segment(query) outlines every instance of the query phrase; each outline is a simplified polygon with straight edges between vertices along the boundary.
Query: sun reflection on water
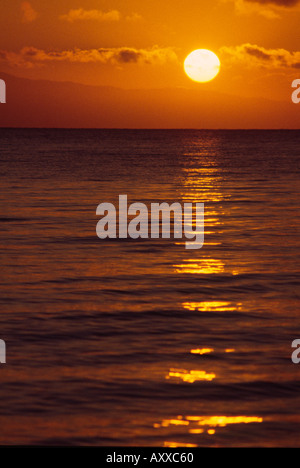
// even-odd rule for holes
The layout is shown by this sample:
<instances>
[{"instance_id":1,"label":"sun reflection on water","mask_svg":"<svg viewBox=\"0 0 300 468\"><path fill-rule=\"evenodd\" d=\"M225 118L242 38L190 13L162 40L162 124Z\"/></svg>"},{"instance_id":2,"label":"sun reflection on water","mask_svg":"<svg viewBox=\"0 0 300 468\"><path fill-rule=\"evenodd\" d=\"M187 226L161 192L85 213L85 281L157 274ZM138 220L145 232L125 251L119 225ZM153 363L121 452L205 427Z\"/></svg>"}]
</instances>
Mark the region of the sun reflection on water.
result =
<instances>
[{"instance_id":1,"label":"sun reflection on water","mask_svg":"<svg viewBox=\"0 0 300 468\"><path fill-rule=\"evenodd\" d=\"M197 444L193 444L173 442L165 441L164 443L164 447L173 448L179 448L181 447L194 448L199 446Z\"/></svg>"},{"instance_id":2,"label":"sun reflection on water","mask_svg":"<svg viewBox=\"0 0 300 468\"><path fill-rule=\"evenodd\" d=\"M173 419L165 419L160 423L156 423L152 426L156 429L178 427L186 427L189 434L193 435L205 434L212 435L216 434L218 428L224 428L231 425L244 424L248 424L263 423L263 417L253 416L247 416L243 415L237 416L227 416L223 415L209 416L188 416L184 417L180 415ZM175 446L188 446L179 443ZM173 442L171 443L177 444L177 442Z\"/></svg>"},{"instance_id":3,"label":"sun reflection on water","mask_svg":"<svg viewBox=\"0 0 300 468\"><path fill-rule=\"evenodd\" d=\"M195 140L195 152L187 153L186 166L184 170L183 190L181 195L184 202L190 202L194 203L201 202L205 203L205 223L204 227L205 235L204 245L209 249L205 252L201 251L195 253L192 258L179 259L173 266L175 274L206 275L222 275L227 267L224 258L220 259L216 258L214 247L221 245L224 226L223 218L225 211L222 201L228 201L231 197L230 193L223 191L223 178L216 161L214 161L212 147L206 155L205 148L198 149L201 142ZM217 431L230 425L257 423L263 422L263 418L256 416L230 416L180 416L170 419L165 419L158 423L154 424L154 428L172 432L172 427L176 432L176 436L181 432L182 434L201 435L209 437L214 437ZM242 310L242 303L235 303L224 300L198 301L187 301L182 303L183 308L190 311L219 313L224 312L236 312ZM215 373L202 370L173 369L164 378L192 384L199 381L212 382L216 377ZM206 355L217 352L213 347L203 347L190 348L190 354L204 361ZM197 445L173 441L172 434L170 440L163 444L167 447L197 447ZM233 347L223 348L222 353L232 353L236 351ZM218 147L218 141L212 141L212 146ZM195 228L194 223L191 227Z\"/></svg>"},{"instance_id":4,"label":"sun reflection on water","mask_svg":"<svg viewBox=\"0 0 300 468\"><path fill-rule=\"evenodd\" d=\"M208 274L206 275L220 273L224 271L225 267L224 263L219 260L210 258L199 258L197 259L188 259L183 261L187 263L175 265L174 264L175 272L179 274L187 273L192 274Z\"/></svg>"},{"instance_id":5,"label":"sun reflection on water","mask_svg":"<svg viewBox=\"0 0 300 468\"><path fill-rule=\"evenodd\" d=\"M229 425L236 424L262 423L263 418L255 416L187 416L184 420L192 423L196 423L201 426L220 427L225 427Z\"/></svg>"},{"instance_id":6,"label":"sun reflection on water","mask_svg":"<svg viewBox=\"0 0 300 468\"><path fill-rule=\"evenodd\" d=\"M173 378L182 380L184 382L193 383L196 381L212 381L216 376L216 374L212 373L206 373L205 371L199 370L191 370L171 369L165 379L169 379Z\"/></svg>"},{"instance_id":7,"label":"sun reflection on water","mask_svg":"<svg viewBox=\"0 0 300 468\"><path fill-rule=\"evenodd\" d=\"M234 311L238 310L239 312L241 309L242 304L238 302L235 306L231 302L223 301L203 301L201 302L188 302L182 303L183 308L191 311L212 312Z\"/></svg>"},{"instance_id":8,"label":"sun reflection on water","mask_svg":"<svg viewBox=\"0 0 300 468\"><path fill-rule=\"evenodd\" d=\"M196 349L191 349L190 352L192 354L198 354L200 355L212 353L215 350L212 348L198 348Z\"/></svg>"}]
</instances>

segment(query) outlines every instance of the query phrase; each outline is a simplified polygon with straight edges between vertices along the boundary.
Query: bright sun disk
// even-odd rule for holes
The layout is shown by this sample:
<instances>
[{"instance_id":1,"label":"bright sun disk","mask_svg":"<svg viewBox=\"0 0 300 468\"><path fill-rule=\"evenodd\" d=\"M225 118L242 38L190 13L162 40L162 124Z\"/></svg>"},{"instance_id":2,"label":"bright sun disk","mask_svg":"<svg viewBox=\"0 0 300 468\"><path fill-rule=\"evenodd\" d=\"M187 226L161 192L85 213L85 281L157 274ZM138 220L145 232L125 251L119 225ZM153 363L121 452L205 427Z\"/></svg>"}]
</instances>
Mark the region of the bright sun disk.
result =
<instances>
[{"instance_id":1,"label":"bright sun disk","mask_svg":"<svg viewBox=\"0 0 300 468\"><path fill-rule=\"evenodd\" d=\"M186 58L184 62L184 68L185 72L190 79L197 82L206 82L210 81L216 77L220 70L220 61L216 54L209 50L205 49L197 49L190 53Z\"/></svg>"}]
</instances>

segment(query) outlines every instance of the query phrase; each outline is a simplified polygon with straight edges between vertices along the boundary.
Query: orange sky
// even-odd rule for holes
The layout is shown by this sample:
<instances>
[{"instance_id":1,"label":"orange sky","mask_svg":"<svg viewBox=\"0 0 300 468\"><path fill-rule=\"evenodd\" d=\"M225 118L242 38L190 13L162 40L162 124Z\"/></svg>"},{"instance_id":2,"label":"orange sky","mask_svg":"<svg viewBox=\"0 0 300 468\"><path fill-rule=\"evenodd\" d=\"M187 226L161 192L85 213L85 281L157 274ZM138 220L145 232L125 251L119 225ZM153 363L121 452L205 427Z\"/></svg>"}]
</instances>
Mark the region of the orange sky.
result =
<instances>
[{"instance_id":1,"label":"orange sky","mask_svg":"<svg viewBox=\"0 0 300 468\"><path fill-rule=\"evenodd\" d=\"M300 76L300 45L296 43L300 17L300 0L187 0L154 0L148 1L128 0L124 1L116 0L36 0L29 1L1 0L0 9L0 79L3 73L36 80L67 81L96 86L111 86L124 89L152 90L164 88L168 95L168 89L186 89L228 94L228 113L224 128L236 123L231 119L230 106L232 95L242 98L255 98L256 111L260 112L257 99L263 98L290 103L292 81ZM221 71L216 79L206 84L198 84L191 81L183 72L183 61L187 54L196 48L206 48L215 52L221 59ZM295 109L290 106L285 119L295 128ZM173 104L169 98L170 113ZM2 105L1 114L5 112Z\"/></svg>"}]
</instances>

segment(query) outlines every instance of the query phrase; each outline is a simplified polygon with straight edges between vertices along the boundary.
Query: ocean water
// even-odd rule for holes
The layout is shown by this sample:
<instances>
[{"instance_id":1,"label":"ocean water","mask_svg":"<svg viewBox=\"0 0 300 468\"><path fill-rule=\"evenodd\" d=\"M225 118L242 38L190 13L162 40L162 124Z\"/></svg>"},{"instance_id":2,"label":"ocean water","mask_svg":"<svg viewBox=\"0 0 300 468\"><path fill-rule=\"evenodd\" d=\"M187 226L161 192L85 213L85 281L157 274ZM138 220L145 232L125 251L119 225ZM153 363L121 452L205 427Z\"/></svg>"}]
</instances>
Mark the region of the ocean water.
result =
<instances>
[{"instance_id":1,"label":"ocean water","mask_svg":"<svg viewBox=\"0 0 300 468\"><path fill-rule=\"evenodd\" d=\"M234 131L34 130L0 129L1 223L1 277L0 338L7 342L7 363L0 366L0 444L90 444L112 446L300 446L300 366L291 362L292 341L300 337L299 294L299 179L300 131ZM205 244L200 250L186 250L183 243L173 239L99 239L96 235L96 207L103 202L118 203L118 194L127 194L129 203L137 201L148 204L154 201L205 202Z\"/></svg>"}]
</instances>

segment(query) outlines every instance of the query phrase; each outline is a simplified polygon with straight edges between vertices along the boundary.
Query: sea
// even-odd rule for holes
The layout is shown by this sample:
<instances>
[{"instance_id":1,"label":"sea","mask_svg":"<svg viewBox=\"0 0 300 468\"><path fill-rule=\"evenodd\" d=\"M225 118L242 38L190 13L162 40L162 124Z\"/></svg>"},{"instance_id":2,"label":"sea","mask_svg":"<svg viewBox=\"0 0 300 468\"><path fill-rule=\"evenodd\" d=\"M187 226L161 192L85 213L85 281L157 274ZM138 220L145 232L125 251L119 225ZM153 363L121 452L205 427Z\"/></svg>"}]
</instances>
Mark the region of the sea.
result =
<instances>
[{"instance_id":1,"label":"sea","mask_svg":"<svg viewBox=\"0 0 300 468\"><path fill-rule=\"evenodd\" d=\"M198 130L2 129L0 133L0 215L1 223L0 246L0 338L6 343L6 363L0 364L0 445L66 445L188 447L300 447L300 366L292 361L293 341L300 338L299 282L300 276L299 206L300 130ZM204 244L201 249L188 250L181 239L101 238L96 235L97 205L110 202L117 207L120 194L127 195L129 203L204 203Z\"/></svg>"}]
</instances>

